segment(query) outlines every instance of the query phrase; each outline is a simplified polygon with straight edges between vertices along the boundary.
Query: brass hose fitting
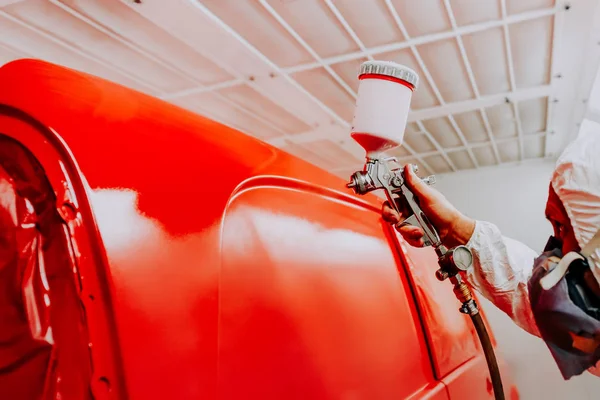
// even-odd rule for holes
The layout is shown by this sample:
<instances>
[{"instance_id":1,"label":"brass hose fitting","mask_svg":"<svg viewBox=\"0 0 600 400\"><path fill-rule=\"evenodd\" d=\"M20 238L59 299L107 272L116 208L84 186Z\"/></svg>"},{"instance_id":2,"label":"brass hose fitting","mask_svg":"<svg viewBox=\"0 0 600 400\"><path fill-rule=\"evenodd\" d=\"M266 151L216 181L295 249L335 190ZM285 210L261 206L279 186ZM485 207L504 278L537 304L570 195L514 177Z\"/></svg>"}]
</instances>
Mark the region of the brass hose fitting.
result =
<instances>
[{"instance_id":1,"label":"brass hose fitting","mask_svg":"<svg viewBox=\"0 0 600 400\"><path fill-rule=\"evenodd\" d=\"M455 284L453 290L456 297L461 303L465 303L473 299L472 293L470 288L466 283L462 282Z\"/></svg>"}]
</instances>

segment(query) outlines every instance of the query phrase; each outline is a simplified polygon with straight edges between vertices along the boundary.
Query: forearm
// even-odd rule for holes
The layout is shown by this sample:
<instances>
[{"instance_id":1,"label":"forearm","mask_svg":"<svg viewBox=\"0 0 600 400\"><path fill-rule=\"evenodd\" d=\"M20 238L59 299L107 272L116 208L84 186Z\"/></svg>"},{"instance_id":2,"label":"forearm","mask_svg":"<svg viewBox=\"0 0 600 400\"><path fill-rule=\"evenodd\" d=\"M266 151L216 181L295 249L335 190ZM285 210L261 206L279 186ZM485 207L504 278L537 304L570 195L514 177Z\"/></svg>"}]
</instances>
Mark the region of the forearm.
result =
<instances>
[{"instance_id":1,"label":"forearm","mask_svg":"<svg viewBox=\"0 0 600 400\"><path fill-rule=\"evenodd\" d=\"M520 242L504 237L496 226L488 222L477 221L474 231L467 245L472 251L474 258L473 266L467 273L467 279L474 288L503 311L519 326L534 335L540 336L530 306L527 283L531 275L534 260L537 256L536 252Z\"/></svg>"}]
</instances>

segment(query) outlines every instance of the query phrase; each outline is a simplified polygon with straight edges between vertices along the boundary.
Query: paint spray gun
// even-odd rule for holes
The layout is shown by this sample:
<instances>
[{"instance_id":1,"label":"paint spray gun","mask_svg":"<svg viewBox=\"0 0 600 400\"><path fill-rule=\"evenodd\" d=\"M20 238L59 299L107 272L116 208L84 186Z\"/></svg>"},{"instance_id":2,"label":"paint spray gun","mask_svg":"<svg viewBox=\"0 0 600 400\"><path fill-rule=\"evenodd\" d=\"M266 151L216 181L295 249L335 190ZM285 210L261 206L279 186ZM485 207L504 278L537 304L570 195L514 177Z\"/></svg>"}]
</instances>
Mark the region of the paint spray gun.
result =
<instances>
[{"instance_id":1,"label":"paint spray gun","mask_svg":"<svg viewBox=\"0 0 600 400\"><path fill-rule=\"evenodd\" d=\"M390 205L400 214L406 217L402 224L408 224L419 227L424 231L424 246L432 246L437 253L439 268L435 276L442 281L448 279L454 284L454 292L461 305L459 311L470 316L476 329L482 344L490 372L496 399L504 399L504 395L498 367L489 336L470 288L461 278L460 272L466 271L472 264L472 252L465 246L459 246L449 249L444 246L435 228L420 207L419 200L407 185L404 170L396 158L387 156L387 152L402 145L412 95L418 84L418 75L408 67L391 62L381 61L367 61L361 65L359 75L359 87L351 134L352 138L366 151L366 161L363 170L353 173L347 186L358 194L363 195L376 190L383 190ZM430 176L421 180L430 185L435 183L435 176ZM418 174L417 165L411 165L412 170Z\"/></svg>"}]
</instances>

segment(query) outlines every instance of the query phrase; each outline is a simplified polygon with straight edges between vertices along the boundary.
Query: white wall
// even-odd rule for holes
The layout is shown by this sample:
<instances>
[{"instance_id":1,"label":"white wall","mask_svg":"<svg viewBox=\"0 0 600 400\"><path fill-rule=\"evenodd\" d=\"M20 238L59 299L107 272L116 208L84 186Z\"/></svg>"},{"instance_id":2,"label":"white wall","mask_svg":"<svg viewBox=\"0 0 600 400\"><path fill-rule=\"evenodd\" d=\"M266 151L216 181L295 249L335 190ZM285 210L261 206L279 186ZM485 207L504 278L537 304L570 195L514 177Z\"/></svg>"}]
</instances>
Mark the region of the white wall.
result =
<instances>
[{"instance_id":1,"label":"white wall","mask_svg":"<svg viewBox=\"0 0 600 400\"><path fill-rule=\"evenodd\" d=\"M551 225L546 221L544 211L548 193L549 184L554 166L554 161L543 160L536 162L532 162L519 166L509 166L479 170L473 170L451 174L437 176L436 188L442 192L457 207L464 213L474 218L486 220L495 223L505 235L521 241L530 247L541 252L548 237L552 232Z\"/></svg>"},{"instance_id":2,"label":"white wall","mask_svg":"<svg viewBox=\"0 0 600 400\"><path fill-rule=\"evenodd\" d=\"M473 218L485 220L495 223L505 235L521 241L538 252L542 251L548 237L552 232L550 224L545 220L544 211L550 179L554 166L554 161L540 161L517 166L509 166L492 169L478 170L438 176L436 186L460 210ZM547 348L541 339L534 337L517 327L509 318L490 303L482 299L482 306L486 312L496 336L503 358L509 363L523 400L586 399L598 399L600 395L600 379L587 373L565 382L559 372Z\"/></svg>"}]
</instances>

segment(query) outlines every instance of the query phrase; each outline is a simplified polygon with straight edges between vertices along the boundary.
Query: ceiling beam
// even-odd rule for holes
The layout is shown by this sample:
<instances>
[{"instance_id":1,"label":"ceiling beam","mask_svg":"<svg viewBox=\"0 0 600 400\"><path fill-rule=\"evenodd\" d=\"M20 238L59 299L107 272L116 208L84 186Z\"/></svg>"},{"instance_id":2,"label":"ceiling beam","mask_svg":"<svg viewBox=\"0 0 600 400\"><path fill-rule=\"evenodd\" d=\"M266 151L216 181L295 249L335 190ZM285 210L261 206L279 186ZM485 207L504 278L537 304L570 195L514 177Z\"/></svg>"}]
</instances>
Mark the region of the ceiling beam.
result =
<instances>
[{"instance_id":1,"label":"ceiling beam","mask_svg":"<svg viewBox=\"0 0 600 400\"><path fill-rule=\"evenodd\" d=\"M413 55L426 80L433 92L438 102L443 107L446 103L433 78L415 45L411 45L409 48ZM396 24L406 41L412 40L402 20L397 12L395 7L391 2L391 0L386 0L386 5ZM437 150L441 147L435 138L423 128L423 132L434 146ZM443 156L444 160L452 170L455 170L456 168L450 159L446 156Z\"/></svg>"},{"instance_id":2,"label":"ceiling beam","mask_svg":"<svg viewBox=\"0 0 600 400\"><path fill-rule=\"evenodd\" d=\"M172 100L198 94L209 92L215 92L224 89L241 85L245 83L245 80L239 79L235 79L204 86L199 86L194 88L188 89L166 94L158 97L164 100Z\"/></svg>"},{"instance_id":3,"label":"ceiling beam","mask_svg":"<svg viewBox=\"0 0 600 400\"><path fill-rule=\"evenodd\" d=\"M564 13L558 12L554 17L552 23L552 41L550 65L550 85L555 89L557 70L557 59L561 41L560 34L564 28ZM548 98L546 110L546 130L552 132L554 104L553 98ZM548 155L548 135L545 139L544 144L544 151L547 157ZM555 7L560 7L557 1Z\"/></svg>"},{"instance_id":4,"label":"ceiling beam","mask_svg":"<svg viewBox=\"0 0 600 400\"><path fill-rule=\"evenodd\" d=\"M459 34L456 39L463 64L470 82L475 98L476 99L480 99L480 94L473 70L467 55L462 38ZM480 107L479 112L481 116L489 139L492 144L493 151L495 155L498 165L501 161L488 118L486 111ZM445 9L450 20L452 29L455 31L458 27L451 4L449 0L444 0ZM478 167L476 160L472 152L468 152L476 167ZM450 122L455 126L454 118L450 116ZM460 129L456 131L462 135Z\"/></svg>"},{"instance_id":5,"label":"ceiling beam","mask_svg":"<svg viewBox=\"0 0 600 400\"><path fill-rule=\"evenodd\" d=\"M357 95L351 87L328 65L324 63L321 58L316 52L285 20L266 0L259 0L259 4L291 35L315 60L321 64L321 65L329 74L352 98L356 99Z\"/></svg>"},{"instance_id":6,"label":"ceiling beam","mask_svg":"<svg viewBox=\"0 0 600 400\"><path fill-rule=\"evenodd\" d=\"M94 29L106 35L124 46L184 79L186 79L201 87L203 86L201 82L173 65L139 47L139 46L124 39L124 36L114 33L109 29L67 5L57 0L47 0L52 4L71 15L73 17L87 24ZM287 133L284 130L269 120L245 108L221 93L214 91L213 95L225 103L274 130L284 135ZM211 113L202 110L202 114L211 115ZM163 99L165 96L158 96Z\"/></svg>"},{"instance_id":7,"label":"ceiling beam","mask_svg":"<svg viewBox=\"0 0 600 400\"><path fill-rule=\"evenodd\" d=\"M26 29L55 44L81 57L94 62L123 76L143 87L153 95L158 95L162 93L162 90L151 84L126 71L114 64L103 60L83 50L78 48L59 38L45 31L14 16L3 10L0 10L0 17L18 25L22 28ZM3 35L0 34L0 40L10 40Z\"/></svg>"},{"instance_id":8,"label":"ceiling beam","mask_svg":"<svg viewBox=\"0 0 600 400\"><path fill-rule=\"evenodd\" d=\"M409 114L408 121L413 122L441 117L446 117L450 115L465 112L476 110L500 104L505 103L507 98L509 102L516 101L522 101L550 96L550 85L543 85L541 86L493 95L480 97L479 100L469 100L458 102L448 103L443 106L439 106L411 111ZM294 143L304 143L323 138L323 134L329 130L327 126L312 130L307 132L291 135L284 138L276 138L267 142L273 145L278 146L283 144L287 141ZM331 134L327 134L326 138L333 140L345 140L349 138L349 130L332 129Z\"/></svg>"},{"instance_id":9,"label":"ceiling beam","mask_svg":"<svg viewBox=\"0 0 600 400\"><path fill-rule=\"evenodd\" d=\"M436 149L437 153L440 154L449 166L452 171L458 170L453 161L449 158L448 154L428 130L424 126L421 121L416 121L419 128L425 135L433 145Z\"/></svg>"},{"instance_id":10,"label":"ceiling beam","mask_svg":"<svg viewBox=\"0 0 600 400\"><path fill-rule=\"evenodd\" d=\"M508 28L508 24L502 24L503 32L505 53L508 66L509 79L511 94L516 90L514 61L513 62L509 31ZM523 161L524 155L524 145L523 140L522 125L517 102L513 100L512 104L513 114L514 112L519 142L519 159ZM503 20L505 20L507 15L506 0L501 0L501 15Z\"/></svg>"},{"instance_id":11,"label":"ceiling beam","mask_svg":"<svg viewBox=\"0 0 600 400\"><path fill-rule=\"evenodd\" d=\"M506 24L513 24L550 16L556 14L556 8L552 7L508 16L504 19L490 21L474 24L459 27L455 30L421 36L400 42L396 42L389 44L368 48L364 50L326 58L322 59L323 63L330 65L354 60L389 52L396 51L433 42L440 41L474 33L504 26ZM283 71L290 74L317 68L321 67L321 63L314 62L304 64L284 69Z\"/></svg>"},{"instance_id":12,"label":"ceiling beam","mask_svg":"<svg viewBox=\"0 0 600 400\"><path fill-rule=\"evenodd\" d=\"M486 108L508 102L516 102L546 97L551 94L551 89L549 85L540 85L540 86L517 90L513 92L505 92L481 97L478 99L474 99L450 103L440 106L415 110L411 111L407 120L410 122L448 116L454 114L477 110L481 108Z\"/></svg>"},{"instance_id":13,"label":"ceiling beam","mask_svg":"<svg viewBox=\"0 0 600 400\"><path fill-rule=\"evenodd\" d=\"M301 85L287 74L275 63L271 60L234 29L227 24L207 7L198 0L190 0L191 4L217 26L224 31L238 42L251 53L265 64L265 66L271 69L293 86L296 89L307 97L333 119L343 125L350 126L349 122L344 120L343 118L309 92Z\"/></svg>"},{"instance_id":14,"label":"ceiling beam","mask_svg":"<svg viewBox=\"0 0 600 400\"><path fill-rule=\"evenodd\" d=\"M421 153L417 153L418 158L411 154L406 156L398 157L397 158L400 163L406 163L413 160L427 158L435 156L442 156L443 158L444 153L451 153L470 150L474 149L491 146L491 141L487 141L483 142L479 142L470 144L466 146L459 146L437 150ZM544 138L548 135L546 131L524 135L524 139ZM506 138L499 138L495 140L497 144L507 143L517 141L519 137L508 137ZM350 166L343 167L337 168L332 172L344 171L352 167ZM404 143L402 147L407 146ZM481 166L478 168L486 168ZM452 171L456 171L459 169L455 169ZM506 164L502 162L499 164Z\"/></svg>"},{"instance_id":15,"label":"ceiling beam","mask_svg":"<svg viewBox=\"0 0 600 400\"><path fill-rule=\"evenodd\" d=\"M164 3L159 0L148 0L138 4L127 0L119 0L121 3L184 43L206 59L219 66L236 80L247 85L260 94L278 105L311 127L324 125L332 121L332 116L302 88L300 89L286 77L270 67L274 64L246 41L236 32L213 14L202 4L196 1L174 2L169 13L164 13ZM200 87L195 90L182 93L182 97L188 94L204 92ZM172 94L164 94L164 98L178 98ZM202 32L201 40L196 36ZM244 62L237 62L243 58Z\"/></svg>"}]
</instances>

